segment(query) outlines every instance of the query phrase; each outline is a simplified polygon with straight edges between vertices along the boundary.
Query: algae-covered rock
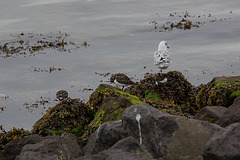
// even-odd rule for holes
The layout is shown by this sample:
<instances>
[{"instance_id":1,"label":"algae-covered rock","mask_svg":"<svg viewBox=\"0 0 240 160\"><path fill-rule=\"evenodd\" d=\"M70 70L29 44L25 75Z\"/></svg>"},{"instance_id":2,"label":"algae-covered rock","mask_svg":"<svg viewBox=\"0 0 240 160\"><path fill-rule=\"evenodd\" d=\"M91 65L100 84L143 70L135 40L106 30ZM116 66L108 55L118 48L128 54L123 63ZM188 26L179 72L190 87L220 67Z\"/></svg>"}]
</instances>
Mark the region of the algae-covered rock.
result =
<instances>
[{"instance_id":1,"label":"algae-covered rock","mask_svg":"<svg viewBox=\"0 0 240 160\"><path fill-rule=\"evenodd\" d=\"M93 100L93 104L98 104L99 103L100 105L96 111L95 114L94 118L88 126L85 133L81 138L82 141L86 141L91 134L92 133L96 131L100 125L105 124L103 123L119 120L121 119L123 110L132 105L132 102L129 100L131 96L130 94L127 94L110 86L106 85L100 85L97 90L92 96L98 95L106 95L106 97L104 96L98 99L103 99L102 103L100 104L99 102L95 103ZM106 89L105 92L99 91L98 92L99 87L107 87L110 89L104 88ZM126 94L129 99L121 96L126 96ZM114 96L115 97L110 97L110 95ZM134 98L138 98L136 97L131 97ZM115 90L110 90L113 89Z\"/></svg>"},{"instance_id":2,"label":"algae-covered rock","mask_svg":"<svg viewBox=\"0 0 240 160\"><path fill-rule=\"evenodd\" d=\"M22 128L19 128L13 127L13 129L11 129L11 130L7 132L4 129L3 131L5 132L1 133L0 134L0 151L5 149L5 147L9 142L20 139L31 134L29 131Z\"/></svg>"},{"instance_id":3,"label":"algae-covered rock","mask_svg":"<svg viewBox=\"0 0 240 160\"><path fill-rule=\"evenodd\" d=\"M166 111L172 114L186 115L190 114L194 114L198 109L197 107L196 109L194 90L194 86L189 82L187 80L181 72L175 71L169 71L171 72L160 74L161 73L151 74L145 74L145 78L135 85L128 88L125 90L129 93L145 99L145 102L163 111ZM161 82L166 78L167 78L167 82Z\"/></svg>"},{"instance_id":4,"label":"algae-covered rock","mask_svg":"<svg viewBox=\"0 0 240 160\"><path fill-rule=\"evenodd\" d=\"M68 99L61 102L56 105L48 110L46 114L34 124L32 131L32 133L34 133L45 136L48 135L60 135L63 133L69 132L73 133L77 135L81 135L84 127L85 126L92 120L92 113L90 109L85 104L81 102L77 99L72 99L68 98Z\"/></svg>"},{"instance_id":5,"label":"algae-covered rock","mask_svg":"<svg viewBox=\"0 0 240 160\"><path fill-rule=\"evenodd\" d=\"M240 76L233 76L231 77L216 77L210 82L205 85L201 85L200 90L196 96L196 103L200 109L206 106L220 106L229 107L233 102L235 98L239 95L240 95Z\"/></svg>"},{"instance_id":6,"label":"algae-covered rock","mask_svg":"<svg viewBox=\"0 0 240 160\"><path fill-rule=\"evenodd\" d=\"M143 103L138 97L130 94L121 90L120 89L107 84L100 84L98 88L90 95L89 100L87 104L91 109L94 114L94 118L90 123L85 129L84 134L81 138L84 144L91 134L92 133L96 131L100 125L109 122L117 120L120 120L122 115L122 111L126 108L134 104L138 104Z\"/></svg>"},{"instance_id":7,"label":"algae-covered rock","mask_svg":"<svg viewBox=\"0 0 240 160\"><path fill-rule=\"evenodd\" d=\"M104 99L108 97L123 97L130 100L132 104L138 104L143 103L140 99L139 97L135 96L121 90L120 89L107 84L100 84L98 88L90 95L89 100L87 103L87 105L93 109L95 111L99 110L98 109L101 105Z\"/></svg>"}]
</instances>

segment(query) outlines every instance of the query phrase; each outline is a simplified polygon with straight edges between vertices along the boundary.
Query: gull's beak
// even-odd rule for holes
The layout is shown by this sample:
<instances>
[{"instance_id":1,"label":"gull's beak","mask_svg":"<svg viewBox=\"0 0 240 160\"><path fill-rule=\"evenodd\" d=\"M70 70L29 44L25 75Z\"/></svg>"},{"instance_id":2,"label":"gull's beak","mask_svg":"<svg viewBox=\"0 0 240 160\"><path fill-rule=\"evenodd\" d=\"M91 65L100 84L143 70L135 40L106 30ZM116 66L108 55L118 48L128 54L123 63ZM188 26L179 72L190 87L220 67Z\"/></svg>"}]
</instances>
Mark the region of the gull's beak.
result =
<instances>
[{"instance_id":1,"label":"gull's beak","mask_svg":"<svg viewBox=\"0 0 240 160\"><path fill-rule=\"evenodd\" d=\"M169 46L166 47L169 48Z\"/></svg>"}]
</instances>

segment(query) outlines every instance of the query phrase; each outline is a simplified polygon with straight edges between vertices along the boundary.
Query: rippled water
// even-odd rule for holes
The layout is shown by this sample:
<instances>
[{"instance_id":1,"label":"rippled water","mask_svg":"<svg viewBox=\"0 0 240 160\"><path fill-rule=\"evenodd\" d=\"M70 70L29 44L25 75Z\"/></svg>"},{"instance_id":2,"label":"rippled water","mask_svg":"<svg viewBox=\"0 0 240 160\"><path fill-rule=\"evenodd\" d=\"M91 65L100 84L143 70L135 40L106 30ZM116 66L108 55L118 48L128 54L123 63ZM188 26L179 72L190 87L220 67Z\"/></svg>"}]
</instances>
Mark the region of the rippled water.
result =
<instances>
[{"instance_id":1,"label":"rippled water","mask_svg":"<svg viewBox=\"0 0 240 160\"><path fill-rule=\"evenodd\" d=\"M236 0L227 1L223 0L202 1L190 0L184 0L180 1L174 0L152 0L148 1L140 0L102 0L100 1L90 0L10 0L0 2L0 41L8 41L12 39L11 34L30 33L42 34L47 35L51 33L65 32L70 34L68 40L80 44L85 41L89 43L90 47L82 47L76 50L72 50L71 53L65 52L59 52L55 50L46 50L47 54L39 54L30 57L18 56L14 58L0 58L0 103L1 107L6 107L3 112L0 112L0 122L7 131L13 126L31 129L32 125L43 115L39 114L47 107L52 106L57 103L54 99L56 91L61 89L68 90L70 98L80 98L86 101L91 92L83 89L94 89L102 82L108 81L109 77L104 77L94 73L118 72L122 72L126 73L136 81L143 77L144 73L158 71L153 64L153 54L157 48L158 44L161 40L167 40L170 45L170 50L173 62L166 72L170 70L179 70L186 76L191 83L197 86L202 83L206 83L216 76L229 75L240 75L240 47L239 43L240 37L240 2ZM200 16L200 21L207 21L197 29L187 30L179 30L175 29L170 32L158 32L150 22L157 21L160 26L169 21L175 21L168 15L171 13L182 13L182 11L188 11L191 16ZM38 103L41 98L51 103L39 106L32 111L26 108L29 104ZM47 71L50 67L62 68L62 71L44 72L36 72L33 68L39 68ZM208 18L202 16L212 14L218 21L211 23Z\"/></svg>"}]
</instances>

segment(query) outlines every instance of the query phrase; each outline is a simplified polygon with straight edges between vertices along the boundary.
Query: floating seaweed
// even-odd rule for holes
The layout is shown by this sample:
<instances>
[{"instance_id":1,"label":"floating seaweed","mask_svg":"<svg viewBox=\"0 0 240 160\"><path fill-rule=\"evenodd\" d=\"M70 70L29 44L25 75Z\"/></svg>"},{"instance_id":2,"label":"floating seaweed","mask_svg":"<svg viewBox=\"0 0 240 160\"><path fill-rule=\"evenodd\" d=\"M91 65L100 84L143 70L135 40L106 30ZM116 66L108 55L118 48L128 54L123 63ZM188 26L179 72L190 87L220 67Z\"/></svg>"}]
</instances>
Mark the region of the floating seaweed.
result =
<instances>
[{"instance_id":1,"label":"floating seaweed","mask_svg":"<svg viewBox=\"0 0 240 160\"><path fill-rule=\"evenodd\" d=\"M59 31L58 33L51 33L47 35L32 33L23 33L17 34L15 35L11 34L12 40L4 41L3 40L0 44L0 55L4 58L15 57L20 55L26 57L34 56L37 54L46 54L47 52L46 50L47 48L56 50L60 52L66 52L71 53L72 50L75 50L81 47L88 47L91 45L85 41L79 45L76 45L76 43L66 40L70 37L70 33L63 33Z\"/></svg>"},{"instance_id":2,"label":"floating seaweed","mask_svg":"<svg viewBox=\"0 0 240 160\"><path fill-rule=\"evenodd\" d=\"M46 111L49 107L50 109L50 106L52 103L50 98L48 97L39 97L41 98L37 99L33 102L24 102L26 103L22 104L23 108L24 106L26 110L31 113L39 113L35 110L40 109L40 113L43 113L41 114L45 113L45 109Z\"/></svg>"},{"instance_id":3,"label":"floating seaweed","mask_svg":"<svg viewBox=\"0 0 240 160\"><path fill-rule=\"evenodd\" d=\"M177 12L171 13L170 12L169 17L174 20L173 21L169 21L162 25L159 25L159 22L155 20L149 22L149 24L153 25L154 26L154 30L160 32L172 31L174 29L186 30L190 30L194 28L198 28L202 25L203 25L207 22L214 22L227 20L232 18L228 17L230 18L217 18L211 14L205 15L199 15L197 16L193 15L193 16L189 14L190 13L186 11L181 13ZM232 13L231 10L230 13ZM204 17L206 18L203 18Z\"/></svg>"},{"instance_id":4,"label":"floating seaweed","mask_svg":"<svg viewBox=\"0 0 240 160\"><path fill-rule=\"evenodd\" d=\"M54 66L46 68L47 69L43 69L39 67L35 67L33 66L30 68L32 68L34 72L43 72L52 73L54 71L59 71L66 70L64 68L58 67L54 67Z\"/></svg>"}]
</instances>

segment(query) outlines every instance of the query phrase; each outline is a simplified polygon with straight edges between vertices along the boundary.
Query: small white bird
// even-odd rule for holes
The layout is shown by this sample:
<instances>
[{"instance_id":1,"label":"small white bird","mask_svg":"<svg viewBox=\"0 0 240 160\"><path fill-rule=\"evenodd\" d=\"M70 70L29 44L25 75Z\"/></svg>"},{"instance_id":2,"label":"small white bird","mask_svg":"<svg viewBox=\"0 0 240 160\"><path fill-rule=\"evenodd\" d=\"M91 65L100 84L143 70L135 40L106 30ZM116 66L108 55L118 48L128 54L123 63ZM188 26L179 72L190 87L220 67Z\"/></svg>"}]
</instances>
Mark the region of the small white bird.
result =
<instances>
[{"instance_id":1,"label":"small white bird","mask_svg":"<svg viewBox=\"0 0 240 160\"><path fill-rule=\"evenodd\" d=\"M158 66L156 67L159 68L161 73L162 73L162 69L167 69L170 65L172 61L170 57L170 54L167 49L169 48L169 47L166 41L161 41L159 44L158 49L159 50L155 52L153 57L154 59L154 65Z\"/></svg>"}]
</instances>

